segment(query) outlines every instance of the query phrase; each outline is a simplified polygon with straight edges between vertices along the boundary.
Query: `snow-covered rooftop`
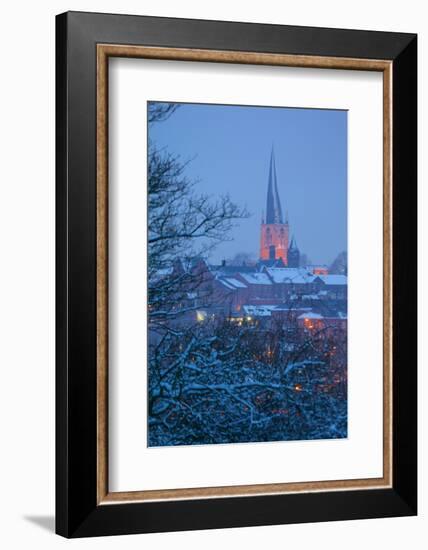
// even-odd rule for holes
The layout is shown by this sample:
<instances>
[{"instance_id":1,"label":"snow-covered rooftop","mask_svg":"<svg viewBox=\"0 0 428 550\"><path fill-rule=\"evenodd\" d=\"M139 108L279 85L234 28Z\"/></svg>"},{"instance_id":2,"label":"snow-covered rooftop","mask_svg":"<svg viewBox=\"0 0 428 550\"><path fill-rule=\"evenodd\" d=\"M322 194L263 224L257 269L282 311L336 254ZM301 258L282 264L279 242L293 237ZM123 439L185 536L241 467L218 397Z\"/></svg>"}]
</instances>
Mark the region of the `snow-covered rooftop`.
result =
<instances>
[{"instance_id":1,"label":"snow-covered rooftop","mask_svg":"<svg viewBox=\"0 0 428 550\"><path fill-rule=\"evenodd\" d=\"M249 273L239 272L240 277L244 279L247 283L252 284L254 284L271 285L272 283L267 274L258 272L256 273Z\"/></svg>"},{"instance_id":2,"label":"snow-covered rooftop","mask_svg":"<svg viewBox=\"0 0 428 550\"><path fill-rule=\"evenodd\" d=\"M319 278L327 285L347 285L347 277L346 275L338 274L331 274L327 275L319 275Z\"/></svg>"},{"instance_id":3,"label":"snow-covered rooftop","mask_svg":"<svg viewBox=\"0 0 428 550\"><path fill-rule=\"evenodd\" d=\"M318 300L320 299L318 295L316 294L304 294L302 297L303 300Z\"/></svg>"},{"instance_id":4,"label":"snow-covered rooftop","mask_svg":"<svg viewBox=\"0 0 428 550\"><path fill-rule=\"evenodd\" d=\"M236 288L225 279L220 278L219 277L218 282L224 286L228 289L231 290L235 290Z\"/></svg>"},{"instance_id":5,"label":"snow-covered rooftop","mask_svg":"<svg viewBox=\"0 0 428 550\"><path fill-rule=\"evenodd\" d=\"M312 311L312 308L310 307L303 306L299 306L277 305L274 311Z\"/></svg>"},{"instance_id":6,"label":"snow-covered rooftop","mask_svg":"<svg viewBox=\"0 0 428 550\"><path fill-rule=\"evenodd\" d=\"M271 278L275 283L295 283L300 284L309 283L313 281L315 277L311 274L304 268L266 268L266 271Z\"/></svg>"},{"instance_id":7,"label":"snow-covered rooftop","mask_svg":"<svg viewBox=\"0 0 428 550\"><path fill-rule=\"evenodd\" d=\"M235 290L241 288L247 288L247 286L241 281L237 279L233 278L219 277L217 280L223 285L230 290Z\"/></svg>"},{"instance_id":8,"label":"snow-covered rooftop","mask_svg":"<svg viewBox=\"0 0 428 550\"><path fill-rule=\"evenodd\" d=\"M207 267L210 272L215 275L221 277L221 276L225 277L229 277L234 275L239 272L247 272L251 273L253 272L257 272L256 266L251 265L245 266L247 265L233 265L225 264L220 265L208 264Z\"/></svg>"},{"instance_id":9,"label":"snow-covered rooftop","mask_svg":"<svg viewBox=\"0 0 428 550\"><path fill-rule=\"evenodd\" d=\"M323 319L323 317L321 314L313 312L306 312L308 313L304 313L299 316L298 319Z\"/></svg>"},{"instance_id":10,"label":"snow-covered rooftop","mask_svg":"<svg viewBox=\"0 0 428 550\"><path fill-rule=\"evenodd\" d=\"M273 309L275 309L275 306L271 305L256 306L252 305L245 305L244 304L243 309L246 315L255 316L255 317L270 316Z\"/></svg>"},{"instance_id":11,"label":"snow-covered rooftop","mask_svg":"<svg viewBox=\"0 0 428 550\"><path fill-rule=\"evenodd\" d=\"M225 278L225 281L236 288L247 288L247 286L241 281L237 279L233 278Z\"/></svg>"}]
</instances>

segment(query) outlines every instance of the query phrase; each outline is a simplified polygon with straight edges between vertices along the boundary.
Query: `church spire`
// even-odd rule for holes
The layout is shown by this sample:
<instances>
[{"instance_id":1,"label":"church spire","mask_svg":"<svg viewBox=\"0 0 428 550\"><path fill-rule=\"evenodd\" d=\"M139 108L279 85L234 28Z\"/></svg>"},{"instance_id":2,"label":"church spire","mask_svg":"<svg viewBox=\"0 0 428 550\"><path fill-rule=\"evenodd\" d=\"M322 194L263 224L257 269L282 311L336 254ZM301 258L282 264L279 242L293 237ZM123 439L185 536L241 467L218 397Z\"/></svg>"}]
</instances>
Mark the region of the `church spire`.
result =
<instances>
[{"instance_id":1,"label":"church spire","mask_svg":"<svg viewBox=\"0 0 428 550\"><path fill-rule=\"evenodd\" d=\"M300 265L300 252L297 246L296 240L294 235L293 235L289 246L288 253L288 267L298 268Z\"/></svg>"},{"instance_id":2,"label":"church spire","mask_svg":"<svg viewBox=\"0 0 428 550\"><path fill-rule=\"evenodd\" d=\"M274 150L272 145L269 173L266 212L266 224L283 224L283 219L282 210L278 190Z\"/></svg>"},{"instance_id":3,"label":"church spire","mask_svg":"<svg viewBox=\"0 0 428 550\"><path fill-rule=\"evenodd\" d=\"M262 220L260 238L260 260L271 262L281 261L284 266L288 266L288 259L287 259L289 244L289 227L287 219L284 221L282 209L279 196L274 152L273 147L272 148L270 159L269 176L267 194L267 199L265 216L262 216Z\"/></svg>"}]
</instances>

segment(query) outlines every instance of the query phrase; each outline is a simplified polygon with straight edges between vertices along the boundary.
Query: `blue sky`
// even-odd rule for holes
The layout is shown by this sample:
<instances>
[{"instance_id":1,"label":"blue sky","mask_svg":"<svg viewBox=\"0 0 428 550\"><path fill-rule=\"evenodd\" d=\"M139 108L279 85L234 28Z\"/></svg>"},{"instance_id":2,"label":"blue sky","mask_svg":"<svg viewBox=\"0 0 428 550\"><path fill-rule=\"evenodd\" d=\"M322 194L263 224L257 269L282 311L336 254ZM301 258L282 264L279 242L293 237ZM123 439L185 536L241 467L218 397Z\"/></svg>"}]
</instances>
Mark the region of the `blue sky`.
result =
<instances>
[{"instance_id":1,"label":"blue sky","mask_svg":"<svg viewBox=\"0 0 428 550\"><path fill-rule=\"evenodd\" d=\"M231 234L233 241L220 244L211 255L211 261L218 263L224 258L230 258L239 252L248 252L258 258L261 212L265 209L270 153L273 144L275 152L279 192L283 211L287 211L290 225L290 234L294 235L301 253L306 253L314 263L330 263L341 250L347 250L347 112L330 110L187 104L183 104L169 119L150 128L150 136L160 147L165 147L185 160L192 159L187 168L186 176L198 181L196 188L198 192L211 195L228 194L234 202L247 207L252 217L241 221Z\"/></svg>"}]
</instances>

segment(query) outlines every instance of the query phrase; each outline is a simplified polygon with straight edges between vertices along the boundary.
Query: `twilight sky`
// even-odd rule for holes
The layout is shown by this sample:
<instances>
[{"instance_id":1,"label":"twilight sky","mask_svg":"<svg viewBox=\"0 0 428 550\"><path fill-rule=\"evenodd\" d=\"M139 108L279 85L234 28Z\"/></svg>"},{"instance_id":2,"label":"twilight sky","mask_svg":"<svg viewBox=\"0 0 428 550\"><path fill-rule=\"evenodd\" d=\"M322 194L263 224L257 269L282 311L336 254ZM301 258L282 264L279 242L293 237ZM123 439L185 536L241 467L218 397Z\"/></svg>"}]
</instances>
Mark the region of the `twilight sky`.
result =
<instances>
[{"instance_id":1,"label":"twilight sky","mask_svg":"<svg viewBox=\"0 0 428 550\"><path fill-rule=\"evenodd\" d=\"M200 179L195 190L209 195L228 194L234 202L246 207L251 214L250 218L241 221L231 234L232 241L219 244L209 259L214 263L220 263L223 258L230 258L239 252L249 252L258 259L261 215L266 205L270 152L273 144L275 153L279 193L283 211L288 212L290 235L294 235L301 253L306 253L313 263L330 263L341 250L347 250L347 111L188 104L182 104L168 120L150 126L150 136L160 147L165 147L185 160L192 159L185 174L192 179Z\"/></svg>"}]
</instances>

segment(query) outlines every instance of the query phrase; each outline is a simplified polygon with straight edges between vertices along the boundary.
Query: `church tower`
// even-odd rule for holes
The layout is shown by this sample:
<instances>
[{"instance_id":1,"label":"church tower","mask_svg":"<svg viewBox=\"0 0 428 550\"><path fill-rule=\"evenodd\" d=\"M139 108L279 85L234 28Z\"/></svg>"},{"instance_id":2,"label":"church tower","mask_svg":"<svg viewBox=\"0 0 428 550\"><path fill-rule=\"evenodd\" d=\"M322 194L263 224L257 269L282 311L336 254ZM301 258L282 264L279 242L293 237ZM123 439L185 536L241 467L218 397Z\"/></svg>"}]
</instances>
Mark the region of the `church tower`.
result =
<instances>
[{"instance_id":1,"label":"church tower","mask_svg":"<svg viewBox=\"0 0 428 550\"><path fill-rule=\"evenodd\" d=\"M277 260L281 259L284 265L288 265L289 228L288 221L284 220L278 190L274 152L272 147L270 162L266 209L266 217L262 221L261 228L260 251L260 260Z\"/></svg>"},{"instance_id":2,"label":"church tower","mask_svg":"<svg viewBox=\"0 0 428 550\"><path fill-rule=\"evenodd\" d=\"M300 252L297 246L294 236L293 235L288 251L288 267L298 268L300 265Z\"/></svg>"}]
</instances>

